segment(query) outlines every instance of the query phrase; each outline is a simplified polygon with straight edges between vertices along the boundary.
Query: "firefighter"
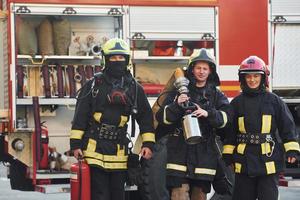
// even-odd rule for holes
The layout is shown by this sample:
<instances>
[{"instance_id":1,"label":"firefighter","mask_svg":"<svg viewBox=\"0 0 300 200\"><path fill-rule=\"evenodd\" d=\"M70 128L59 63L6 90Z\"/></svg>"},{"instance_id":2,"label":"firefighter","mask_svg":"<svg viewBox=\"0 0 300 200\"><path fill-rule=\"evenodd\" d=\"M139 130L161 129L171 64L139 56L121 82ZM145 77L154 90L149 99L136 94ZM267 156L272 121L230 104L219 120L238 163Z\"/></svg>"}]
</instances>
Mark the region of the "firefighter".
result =
<instances>
[{"instance_id":1,"label":"firefighter","mask_svg":"<svg viewBox=\"0 0 300 200\"><path fill-rule=\"evenodd\" d=\"M127 135L127 123L130 116L134 115L138 123L143 142L140 154L146 159L150 159L152 155L152 150L155 140L152 115L152 111L142 87L133 78L128 68L130 57L130 50L128 45L123 39L115 38L106 42L103 47L103 53L105 64L105 68L102 74L98 75L84 86L79 95L72 125L70 140L70 145L75 157L83 156L90 167L91 171L91 192L92 200L124 200L124 185L126 177L127 166L129 137Z\"/></svg>"},{"instance_id":2,"label":"firefighter","mask_svg":"<svg viewBox=\"0 0 300 200\"><path fill-rule=\"evenodd\" d=\"M218 155L214 148L215 142L214 128L222 128L228 123L228 112L230 105L225 95L216 88L220 83L218 75L216 72L216 64L213 56L205 49L201 49L200 51L196 51L191 55L185 75L189 81L188 90L189 88L189 94L181 94L175 91L167 96L165 101L157 113L155 118L159 121L159 126L164 128L169 136L167 144L167 176L166 181L167 186L171 191L171 200L186 200L190 199L190 193L192 200L199 200L206 199L206 194L210 192L211 184L216 174ZM186 114L186 110L182 104L189 102L197 107L193 109L192 114L197 117L199 125L203 136L200 142L196 144L187 144L184 138L182 123L182 117Z\"/></svg>"},{"instance_id":3,"label":"firefighter","mask_svg":"<svg viewBox=\"0 0 300 200\"><path fill-rule=\"evenodd\" d=\"M223 151L223 156L228 165L234 164L235 175L235 184L233 200L254 200L258 198L260 200L274 200L278 199L278 173L282 171L284 166L284 151L289 163L294 163L299 152L299 145L297 141L297 134L293 118L286 104L276 95L268 91L268 78L269 72L263 60L256 56L250 56L241 63L238 74L242 91L240 95L234 98L231 102L233 109L233 122L232 129L227 136Z\"/></svg>"}]
</instances>

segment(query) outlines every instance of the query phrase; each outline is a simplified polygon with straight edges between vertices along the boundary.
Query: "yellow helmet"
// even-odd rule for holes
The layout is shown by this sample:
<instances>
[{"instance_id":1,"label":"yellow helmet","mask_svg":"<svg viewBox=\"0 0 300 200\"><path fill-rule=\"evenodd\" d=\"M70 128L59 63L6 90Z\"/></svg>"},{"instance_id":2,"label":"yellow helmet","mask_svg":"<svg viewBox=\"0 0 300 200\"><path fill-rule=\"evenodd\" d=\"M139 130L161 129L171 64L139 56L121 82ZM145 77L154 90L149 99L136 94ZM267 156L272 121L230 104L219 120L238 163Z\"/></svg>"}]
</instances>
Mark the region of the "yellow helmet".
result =
<instances>
[{"instance_id":1,"label":"yellow helmet","mask_svg":"<svg viewBox=\"0 0 300 200\"><path fill-rule=\"evenodd\" d=\"M129 46L123 39L117 38L113 38L109 40L104 44L102 49L103 51L104 56L117 55L122 55L130 57L130 50Z\"/></svg>"}]
</instances>

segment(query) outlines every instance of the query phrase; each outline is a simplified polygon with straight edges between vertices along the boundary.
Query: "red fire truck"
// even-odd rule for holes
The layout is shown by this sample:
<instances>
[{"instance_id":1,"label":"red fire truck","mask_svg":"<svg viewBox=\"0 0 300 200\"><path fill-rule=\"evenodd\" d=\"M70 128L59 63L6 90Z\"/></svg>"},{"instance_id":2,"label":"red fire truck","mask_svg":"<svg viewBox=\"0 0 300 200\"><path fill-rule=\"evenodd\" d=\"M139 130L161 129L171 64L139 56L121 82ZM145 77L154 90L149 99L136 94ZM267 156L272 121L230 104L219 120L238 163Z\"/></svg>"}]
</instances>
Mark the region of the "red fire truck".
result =
<instances>
[{"instance_id":1,"label":"red fire truck","mask_svg":"<svg viewBox=\"0 0 300 200\"><path fill-rule=\"evenodd\" d=\"M192 52L201 48L207 48L215 55L221 80L221 89L230 99L238 94L240 90L237 73L238 66L242 60L250 55L257 55L267 63L271 70L271 89L285 100L288 104L298 126L300 122L300 79L298 78L300 61L300 2L295 0L272 0L268 1L254 0L150 0L113 0L109 1L99 0L1 0L0 9L0 71L1 81L0 96L1 120L2 128L0 134L0 160L10 163L10 175L13 189L28 190L36 189L47 192L43 185L47 184L68 183L70 172L49 166L51 162L49 157L55 147L60 154L69 150L69 133L76 100L74 95L84 82L96 72L101 70L101 56L99 49L108 38L117 37L123 38L131 44L132 54L132 73L140 81L149 97L150 103L154 102L175 68L185 66ZM294 176L299 175L299 162L292 169L286 172ZM39 126L45 120L44 127ZM61 35L66 36L62 41Z\"/></svg>"}]
</instances>

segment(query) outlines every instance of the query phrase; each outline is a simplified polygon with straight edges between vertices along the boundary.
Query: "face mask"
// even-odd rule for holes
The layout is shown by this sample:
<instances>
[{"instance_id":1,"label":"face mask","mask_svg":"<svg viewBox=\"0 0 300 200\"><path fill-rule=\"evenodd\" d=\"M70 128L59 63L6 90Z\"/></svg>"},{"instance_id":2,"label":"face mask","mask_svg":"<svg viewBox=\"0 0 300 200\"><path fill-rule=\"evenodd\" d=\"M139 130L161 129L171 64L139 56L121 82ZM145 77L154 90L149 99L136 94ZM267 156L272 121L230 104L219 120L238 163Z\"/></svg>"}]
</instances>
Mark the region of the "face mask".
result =
<instances>
[{"instance_id":1,"label":"face mask","mask_svg":"<svg viewBox=\"0 0 300 200\"><path fill-rule=\"evenodd\" d=\"M109 75L116 78L120 78L120 77L124 76L127 70L127 65L126 61L108 61L105 67L106 67L106 70Z\"/></svg>"}]
</instances>

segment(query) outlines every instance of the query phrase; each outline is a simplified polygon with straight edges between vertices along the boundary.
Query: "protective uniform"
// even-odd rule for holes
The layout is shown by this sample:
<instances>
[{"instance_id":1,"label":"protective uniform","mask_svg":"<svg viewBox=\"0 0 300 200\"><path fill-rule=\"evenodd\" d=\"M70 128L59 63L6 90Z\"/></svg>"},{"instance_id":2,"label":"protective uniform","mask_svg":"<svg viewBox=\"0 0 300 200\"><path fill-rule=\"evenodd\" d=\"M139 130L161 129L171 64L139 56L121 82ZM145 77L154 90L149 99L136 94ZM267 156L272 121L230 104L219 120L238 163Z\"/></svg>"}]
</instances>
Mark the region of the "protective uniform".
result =
<instances>
[{"instance_id":1,"label":"protective uniform","mask_svg":"<svg viewBox=\"0 0 300 200\"><path fill-rule=\"evenodd\" d=\"M103 50L105 65L104 73L96 77L90 81L82 88L77 101L75 114L73 119L70 140L71 149L74 150L79 148L83 150L84 158L91 168L91 176L92 200L107 200L111 199L116 200L124 199L124 184L126 177L128 150L127 124L129 116L133 114L133 110L137 110L135 117L138 122L143 141L143 147L148 147L152 150L155 140L153 126L152 112L150 106L142 88L133 78L127 68L129 61L129 47L123 40L115 38L110 40L104 45ZM126 58L125 61L118 61L110 62L109 57L113 55L122 55Z\"/></svg>"},{"instance_id":2,"label":"protective uniform","mask_svg":"<svg viewBox=\"0 0 300 200\"><path fill-rule=\"evenodd\" d=\"M167 150L168 154L167 159L167 186L171 188L178 188L178 192L172 192L172 199L188 199L188 191L191 190L192 192L192 199L203 198L199 196L210 191L210 187L216 173L218 156L214 146L215 144L215 138L214 129L224 127L228 121L228 116L229 103L226 97L216 87L219 83L219 78L216 72L216 65L213 57L208 53L206 49L201 49L200 51L193 54L190 59L188 68L186 72L186 76L190 81L188 87L189 91L190 101L197 104L209 113L207 118L198 118L199 125L203 136L200 143L192 145L186 143L183 135L182 126L182 119L185 114L185 110L177 104L177 91L174 91L167 96L165 102L157 113L156 118L159 123L159 127L165 129L165 133L169 135L167 146ZM210 66L211 72L204 87L196 87L196 80L192 72L194 66L197 61L206 61ZM193 191L199 189L203 191ZM196 188L188 186L196 186Z\"/></svg>"},{"instance_id":3,"label":"protective uniform","mask_svg":"<svg viewBox=\"0 0 300 200\"><path fill-rule=\"evenodd\" d=\"M269 200L278 198L278 173L282 171L284 166L284 152L289 156L295 157L299 150L299 145L297 141L297 135L293 118L288 108L280 98L274 94L266 91L266 85L268 85L268 78L269 72L264 62L259 58L255 56L250 56L241 63L239 71L239 78L241 83L242 93L231 101L233 108L232 119L233 117L233 130L228 133L223 151L223 155L228 164L234 162L236 177L234 195L234 199L238 199L253 200L257 198L261 200ZM250 73L257 73L262 74L262 79L260 85L256 90L248 87L245 81L245 75ZM283 143L279 143L281 139Z\"/></svg>"}]
</instances>

